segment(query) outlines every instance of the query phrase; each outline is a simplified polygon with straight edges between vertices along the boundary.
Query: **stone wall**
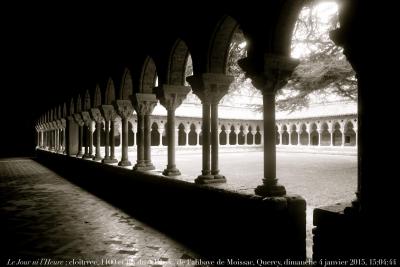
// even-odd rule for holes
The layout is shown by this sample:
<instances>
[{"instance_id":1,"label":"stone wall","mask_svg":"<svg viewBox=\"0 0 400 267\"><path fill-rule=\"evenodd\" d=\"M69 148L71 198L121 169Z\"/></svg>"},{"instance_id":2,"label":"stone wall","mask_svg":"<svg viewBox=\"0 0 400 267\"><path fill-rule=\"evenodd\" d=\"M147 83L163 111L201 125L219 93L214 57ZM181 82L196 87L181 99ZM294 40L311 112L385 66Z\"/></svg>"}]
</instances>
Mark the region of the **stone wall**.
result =
<instances>
[{"instance_id":1,"label":"stone wall","mask_svg":"<svg viewBox=\"0 0 400 267\"><path fill-rule=\"evenodd\" d=\"M196 251L205 258L236 258L305 259L305 242L306 204L304 199L298 196L288 196L273 198L263 198L259 196L241 194L186 182L162 176L155 172L135 172L129 169L100 164L95 162L39 150L37 152L38 160L79 186L117 206L136 218L168 234Z\"/></svg>"}]
</instances>

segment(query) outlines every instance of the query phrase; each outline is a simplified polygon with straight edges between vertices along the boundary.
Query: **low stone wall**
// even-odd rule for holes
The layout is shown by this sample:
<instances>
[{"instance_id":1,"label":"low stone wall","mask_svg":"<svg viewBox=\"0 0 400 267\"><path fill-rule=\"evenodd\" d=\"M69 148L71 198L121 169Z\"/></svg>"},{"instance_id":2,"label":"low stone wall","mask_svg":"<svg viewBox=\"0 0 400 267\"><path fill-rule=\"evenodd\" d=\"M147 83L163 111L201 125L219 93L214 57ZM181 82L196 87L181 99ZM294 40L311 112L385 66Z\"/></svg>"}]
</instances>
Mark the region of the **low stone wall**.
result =
<instances>
[{"instance_id":1,"label":"low stone wall","mask_svg":"<svg viewBox=\"0 0 400 267\"><path fill-rule=\"evenodd\" d=\"M400 262L398 247L399 238L398 233L399 225L398 219L388 220L393 215L382 208L382 214L368 215L352 212L351 203L340 203L335 205L322 207L315 209L313 222L315 226L313 230L313 260L317 262L320 266L332 265L339 266L397 266Z\"/></svg>"},{"instance_id":2,"label":"low stone wall","mask_svg":"<svg viewBox=\"0 0 400 267\"><path fill-rule=\"evenodd\" d=\"M67 179L116 206L138 219L143 221L183 243L207 259L219 259L223 258L240 259L256 258L263 259L305 259L306 204L304 199L298 196L287 196L279 198L264 198L252 195L246 195L206 186L199 185L162 176L154 172L134 172L129 169L106 165L88 160L84 160L46 151L37 150L37 160L55 171Z\"/></svg>"}]
</instances>

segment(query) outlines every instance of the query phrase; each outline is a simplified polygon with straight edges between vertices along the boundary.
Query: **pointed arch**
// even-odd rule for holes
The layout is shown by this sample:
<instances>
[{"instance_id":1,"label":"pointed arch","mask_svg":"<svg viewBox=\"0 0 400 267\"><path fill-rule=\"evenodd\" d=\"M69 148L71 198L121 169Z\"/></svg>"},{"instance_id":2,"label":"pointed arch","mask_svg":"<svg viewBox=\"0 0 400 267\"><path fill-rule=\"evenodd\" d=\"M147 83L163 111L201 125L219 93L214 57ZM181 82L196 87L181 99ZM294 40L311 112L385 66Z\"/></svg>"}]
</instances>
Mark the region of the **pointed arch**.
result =
<instances>
[{"instance_id":1,"label":"pointed arch","mask_svg":"<svg viewBox=\"0 0 400 267\"><path fill-rule=\"evenodd\" d=\"M226 73L226 69L232 37L235 32L238 28L238 24L236 20L230 16L226 15L218 22L212 37L209 46L207 65L208 72L217 73Z\"/></svg>"},{"instance_id":2,"label":"pointed arch","mask_svg":"<svg viewBox=\"0 0 400 267\"><path fill-rule=\"evenodd\" d=\"M107 105L111 105L115 100L115 88L114 83L111 77L110 77L107 82L106 90L105 95L105 99L104 103Z\"/></svg>"},{"instance_id":3,"label":"pointed arch","mask_svg":"<svg viewBox=\"0 0 400 267\"><path fill-rule=\"evenodd\" d=\"M91 107L91 102L89 90L86 90L85 94L84 103L84 110L89 110Z\"/></svg>"},{"instance_id":4,"label":"pointed arch","mask_svg":"<svg viewBox=\"0 0 400 267\"><path fill-rule=\"evenodd\" d=\"M76 113L80 113L82 110L82 106L80 94L78 94L76 103L76 107L75 111Z\"/></svg>"},{"instance_id":5,"label":"pointed arch","mask_svg":"<svg viewBox=\"0 0 400 267\"><path fill-rule=\"evenodd\" d=\"M93 107L97 107L101 105L102 104L101 99L101 90L99 85L96 85L96 86L93 99Z\"/></svg>"},{"instance_id":6,"label":"pointed arch","mask_svg":"<svg viewBox=\"0 0 400 267\"><path fill-rule=\"evenodd\" d=\"M141 93L153 93L153 88L155 87L157 76L156 66L154 61L151 57L147 56L145 60L143 66L141 74L140 83L140 89L139 89Z\"/></svg>"},{"instance_id":7,"label":"pointed arch","mask_svg":"<svg viewBox=\"0 0 400 267\"><path fill-rule=\"evenodd\" d=\"M168 83L172 85L185 85L186 80L185 79L186 69L188 58L190 55L189 50L186 44L182 39L177 39L172 48L171 53L169 57L169 62L168 71L167 75Z\"/></svg>"},{"instance_id":8,"label":"pointed arch","mask_svg":"<svg viewBox=\"0 0 400 267\"><path fill-rule=\"evenodd\" d=\"M129 69L126 68L124 71L121 82L121 85L119 99L124 100L129 100L129 98L133 93L133 88L132 77L130 72Z\"/></svg>"}]
</instances>

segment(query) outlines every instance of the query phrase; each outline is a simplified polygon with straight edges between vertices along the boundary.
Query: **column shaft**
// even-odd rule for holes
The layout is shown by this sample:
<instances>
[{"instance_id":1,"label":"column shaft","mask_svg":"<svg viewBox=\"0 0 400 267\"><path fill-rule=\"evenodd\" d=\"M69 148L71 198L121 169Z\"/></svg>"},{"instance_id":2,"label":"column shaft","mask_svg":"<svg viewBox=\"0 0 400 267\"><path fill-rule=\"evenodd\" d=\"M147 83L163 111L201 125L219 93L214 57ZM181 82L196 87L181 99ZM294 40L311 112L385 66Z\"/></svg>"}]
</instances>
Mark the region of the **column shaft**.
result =
<instances>
[{"instance_id":1,"label":"column shaft","mask_svg":"<svg viewBox=\"0 0 400 267\"><path fill-rule=\"evenodd\" d=\"M118 162L117 161L115 158L115 122L116 121L112 120L110 122L110 135L109 139L110 143L110 160L114 162Z\"/></svg>"},{"instance_id":2,"label":"column shaft","mask_svg":"<svg viewBox=\"0 0 400 267\"><path fill-rule=\"evenodd\" d=\"M109 144L110 133L109 129L110 125L110 121L108 120L106 120L105 123L105 155L104 159L106 160L110 159L109 152Z\"/></svg>"},{"instance_id":3,"label":"column shaft","mask_svg":"<svg viewBox=\"0 0 400 267\"><path fill-rule=\"evenodd\" d=\"M270 180L276 179L276 151L275 128L275 94L265 93L263 94L264 120L264 132L263 136L264 144L264 178ZM282 145L282 135L280 132L280 142Z\"/></svg>"},{"instance_id":4,"label":"column shaft","mask_svg":"<svg viewBox=\"0 0 400 267\"><path fill-rule=\"evenodd\" d=\"M145 167L144 158L144 115L142 114L137 114L137 162L134 168L134 169L139 170L143 170L141 169Z\"/></svg>"},{"instance_id":5,"label":"column shaft","mask_svg":"<svg viewBox=\"0 0 400 267\"><path fill-rule=\"evenodd\" d=\"M163 174L169 176L171 176L180 175L180 171L176 168L175 157L176 142L175 137L175 110L175 108L168 109L168 120L167 124L168 154L168 162L167 167L164 171Z\"/></svg>"},{"instance_id":6,"label":"column shaft","mask_svg":"<svg viewBox=\"0 0 400 267\"><path fill-rule=\"evenodd\" d=\"M219 146L218 137L218 103L212 103L211 106L211 161L211 174L215 176L218 176L219 172L218 159L218 150ZM219 177L217 178L221 178L223 177Z\"/></svg>"},{"instance_id":7,"label":"column shaft","mask_svg":"<svg viewBox=\"0 0 400 267\"><path fill-rule=\"evenodd\" d=\"M79 125L78 142L78 152L76 156L79 157L80 157L84 154L82 154L83 138L83 126Z\"/></svg>"},{"instance_id":8,"label":"column shaft","mask_svg":"<svg viewBox=\"0 0 400 267\"><path fill-rule=\"evenodd\" d=\"M95 155L94 160L99 160L103 159L101 157L100 145L101 137L101 122L96 122L96 138L95 151Z\"/></svg>"},{"instance_id":9,"label":"column shaft","mask_svg":"<svg viewBox=\"0 0 400 267\"><path fill-rule=\"evenodd\" d=\"M126 117L122 117L121 120L122 127L121 128L122 138L121 157L121 161L117 164L120 166L130 166L131 164L128 159L128 118Z\"/></svg>"},{"instance_id":10,"label":"column shaft","mask_svg":"<svg viewBox=\"0 0 400 267\"><path fill-rule=\"evenodd\" d=\"M145 114L144 117L144 161L148 169L155 169L155 168L151 161L151 121L150 116L149 114Z\"/></svg>"},{"instance_id":11,"label":"column shaft","mask_svg":"<svg viewBox=\"0 0 400 267\"><path fill-rule=\"evenodd\" d=\"M202 163L202 175L210 175L210 104L206 103L203 103L202 106L203 117L202 120L202 158L203 156Z\"/></svg>"}]
</instances>

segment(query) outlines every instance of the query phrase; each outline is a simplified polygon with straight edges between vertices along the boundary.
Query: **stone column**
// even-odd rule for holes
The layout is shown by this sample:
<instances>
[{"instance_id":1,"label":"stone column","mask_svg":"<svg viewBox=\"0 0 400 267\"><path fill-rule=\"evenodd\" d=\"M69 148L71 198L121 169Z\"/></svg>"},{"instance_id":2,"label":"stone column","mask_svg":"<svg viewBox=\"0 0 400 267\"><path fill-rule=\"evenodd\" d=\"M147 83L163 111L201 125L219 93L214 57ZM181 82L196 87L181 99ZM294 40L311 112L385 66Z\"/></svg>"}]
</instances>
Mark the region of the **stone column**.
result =
<instances>
[{"instance_id":1,"label":"stone column","mask_svg":"<svg viewBox=\"0 0 400 267\"><path fill-rule=\"evenodd\" d=\"M162 142L162 138L164 133L164 128L161 128L161 126L158 130L159 134L159 147L162 147L163 146Z\"/></svg>"},{"instance_id":2,"label":"stone column","mask_svg":"<svg viewBox=\"0 0 400 267\"><path fill-rule=\"evenodd\" d=\"M318 130L318 146L321 146L322 137L323 129L319 128L318 128L317 132Z\"/></svg>"},{"instance_id":3,"label":"stone column","mask_svg":"<svg viewBox=\"0 0 400 267\"><path fill-rule=\"evenodd\" d=\"M148 170L154 170L155 168L151 161L151 119L150 114L144 114L144 161Z\"/></svg>"},{"instance_id":4,"label":"stone column","mask_svg":"<svg viewBox=\"0 0 400 267\"><path fill-rule=\"evenodd\" d=\"M297 145L300 146L301 144L300 140L301 142L301 129L299 128L298 132L297 130L298 141Z\"/></svg>"},{"instance_id":5,"label":"stone column","mask_svg":"<svg viewBox=\"0 0 400 267\"><path fill-rule=\"evenodd\" d=\"M91 108L90 112L93 120L95 123L96 132L95 143L95 155L93 159L93 160L97 161L101 161L102 159L100 147L101 137L101 130L102 116L100 110L97 108Z\"/></svg>"},{"instance_id":6,"label":"stone column","mask_svg":"<svg viewBox=\"0 0 400 267\"><path fill-rule=\"evenodd\" d=\"M278 130L279 136L279 145L283 145L283 139L282 141L283 134L283 130ZM275 142L276 144L276 141Z\"/></svg>"},{"instance_id":7,"label":"stone column","mask_svg":"<svg viewBox=\"0 0 400 267\"><path fill-rule=\"evenodd\" d=\"M238 146L239 145L239 141L238 143L239 140L240 129L239 131L239 129L235 129L234 134L235 132L235 145Z\"/></svg>"},{"instance_id":8,"label":"stone column","mask_svg":"<svg viewBox=\"0 0 400 267\"><path fill-rule=\"evenodd\" d=\"M190 129L185 128L184 133L185 131L185 146L189 146L189 137Z\"/></svg>"},{"instance_id":9,"label":"stone column","mask_svg":"<svg viewBox=\"0 0 400 267\"><path fill-rule=\"evenodd\" d=\"M290 129L287 130L288 134L288 145L292 145L291 134L292 134L292 130Z\"/></svg>"},{"instance_id":10,"label":"stone column","mask_svg":"<svg viewBox=\"0 0 400 267\"><path fill-rule=\"evenodd\" d=\"M130 161L128 159L128 120L133 114L133 107L130 100L117 100L116 103L116 110L119 115L121 118L121 134L122 138L121 155L121 159L119 163L118 162L118 166L130 166L132 165Z\"/></svg>"},{"instance_id":11,"label":"stone column","mask_svg":"<svg viewBox=\"0 0 400 267\"><path fill-rule=\"evenodd\" d=\"M248 127L245 126L244 131L243 129L244 137L244 145L248 145L247 143L248 139L247 141L247 135L249 131L248 132Z\"/></svg>"},{"instance_id":12,"label":"stone column","mask_svg":"<svg viewBox=\"0 0 400 267\"><path fill-rule=\"evenodd\" d=\"M115 152L114 130L114 123L115 119L117 116L117 114L114 109L114 106L110 105L102 105L100 109L102 116L103 114L104 122L105 139L104 154L105 154L103 159L101 162L105 164L109 164L116 163L119 161L115 158L114 150Z\"/></svg>"},{"instance_id":13,"label":"stone column","mask_svg":"<svg viewBox=\"0 0 400 267\"><path fill-rule=\"evenodd\" d=\"M73 117L75 121L78 125L79 126L78 143L78 152L76 155L76 157L82 157L83 155L82 151L83 141L83 131L84 123L82 118L81 115L76 113L77 114L73 114Z\"/></svg>"},{"instance_id":14,"label":"stone column","mask_svg":"<svg viewBox=\"0 0 400 267\"><path fill-rule=\"evenodd\" d=\"M92 120L88 111L82 111L81 113L85 126L87 130L86 135L87 133L86 138L87 142L85 148L85 153L83 156L83 158L88 159L93 159L93 138L92 133L93 131Z\"/></svg>"},{"instance_id":15,"label":"stone column","mask_svg":"<svg viewBox=\"0 0 400 267\"><path fill-rule=\"evenodd\" d=\"M275 97L276 91L284 86L289 78L294 69L298 65L298 61L290 58L271 54L266 54L264 58L264 68L263 72L257 71L252 64L251 59L247 58L238 61L239 65L246 71L246 76L250 77L254 86L262 92L263 96L264 138L264 173L263 184L259 186L255 189L255 194L263 196L282 196L286 194L286 190L284 186L280 185L276 176L276 151L275 128L276 124L275 117Z\"/></svg>"},{"instance_id":16,"label":"stone column","mask_svg":"<svg viewBox=\"0 0 400 267\"><path fill-rule=\"evenodd\" d=\"M137 162L133 169L133 170L140 171L154 170L155 168L151 161L151 121L150 116L154 108L157 103L157 99L155 94L150 94L136 93L133 97L132 101L137 114L138 127L137 132L138 137L137 144Z\"/></svg>"},{"instance_id":17,"label":"stone column","mask_svg":"<svg viewBox=\"0 0 400 267\"><path fill-rule=\"evenodd\" d=\"M355 134L355 146L358 147L358 128L356 125L353 130L354 130Z\"/></svg>"},{"instance_id":18,"label":"stone column","mask_svg":"<svg viewBox=\"0 0 400 267\"><path fill-rule=\"evenodd\" d=\"M188 77L187 80L192 87L193 93L197 95L202 102L203 115L202 122L203 169L202 174L194 182L202 184L207 183L226 182L225 177L219 174L218 161L218 104L221 99L227 92L234 78L231 76L227 76L223 74L207 73ZM211 158L210 155L210 142L211 144ZM210 168L210 158L211 160L211 171ZM211 137L210 134L210 127L211 129Z\"/></svg>"},{"instance_id":19,"label":"stone column","mask_svg":"<svg viewBox=\"0 0 400 267\"><path fill-rule=\"evenodd\" d=\"M196 128L197 140L197 142L196 146L200 146L200 137L201 129Z\"/></svg>"},{"instance_id":20,"label":"stone column","mask_svg":"<svg viewBox=\"0 0 400 267\"><path fill-rule=\"evenodd\" d=\"M67 130L67 124L66 119L62 118L64 119L61 119L61 121L63 132L63 142L62 140L63 146L63 151L62 151L66 156L67 152L66 143L67 137L67 133L66 128Z\"/></svg>"},{"instance_id":21,"label":"stone column","mask_svg":"<svg viewBox=\"0 0 400 267\"><path fill-rule=\"evenodd\" d=\"M104 163L117 163L118 161L115 157L115 122L115 117L112 119L110 119L110 154L110 160L107 162Z\"/></svg>"}]
</instances>

